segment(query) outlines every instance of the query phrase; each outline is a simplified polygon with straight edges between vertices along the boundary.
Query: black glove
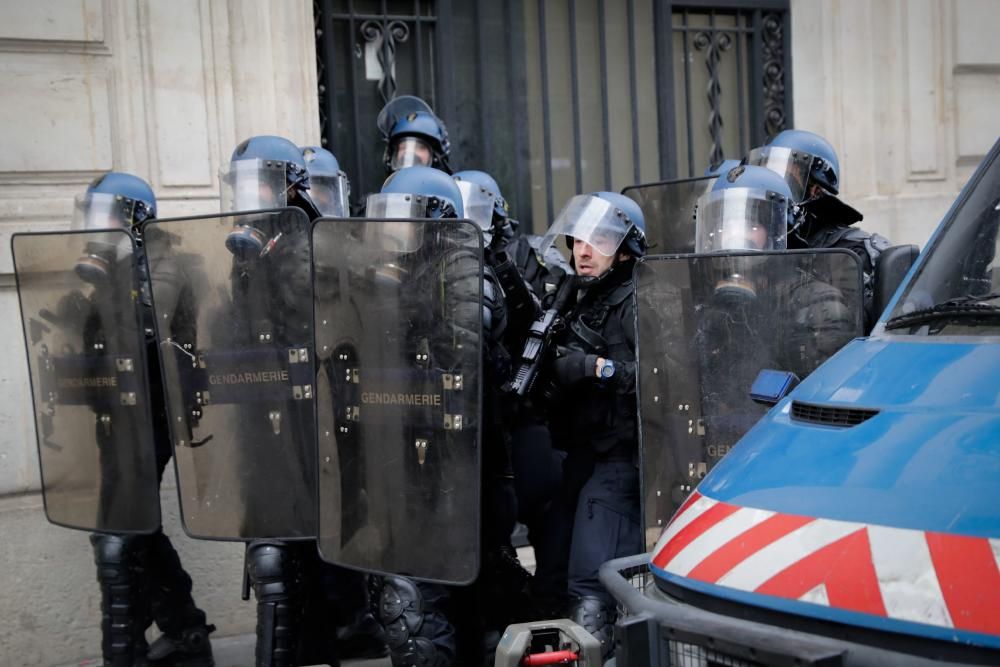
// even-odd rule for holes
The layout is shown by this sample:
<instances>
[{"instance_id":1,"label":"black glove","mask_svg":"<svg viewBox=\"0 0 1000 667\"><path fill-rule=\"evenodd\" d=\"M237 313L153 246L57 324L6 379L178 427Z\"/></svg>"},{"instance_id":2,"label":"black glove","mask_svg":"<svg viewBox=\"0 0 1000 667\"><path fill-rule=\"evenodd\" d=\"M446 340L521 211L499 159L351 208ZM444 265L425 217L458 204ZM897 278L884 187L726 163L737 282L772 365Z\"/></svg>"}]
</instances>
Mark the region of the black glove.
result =
<instances>
[{"instance_id":1,"label":"black glove","mask_svg":"<svg viewBox=\"0 0 1000 667\"><path fill-rule=\"evenodd\" d=\"M568 385L590 377L595 377L597 356L576 350L568 350L554 361L554 372L557 379L562 385Z\"/></svg>"},{"instance_id":2,"label":"black glove","mask_svg":"<svg viewBox=\"0 0 1000 667\"><path fill-rule=\"evenodd\" d=\"M505 252L510 241L514 236L514 230L509 220L505 219L498 224L494 223L492 237L490 244L490 249L495 253Z\"/></svg>"}]
</instances>

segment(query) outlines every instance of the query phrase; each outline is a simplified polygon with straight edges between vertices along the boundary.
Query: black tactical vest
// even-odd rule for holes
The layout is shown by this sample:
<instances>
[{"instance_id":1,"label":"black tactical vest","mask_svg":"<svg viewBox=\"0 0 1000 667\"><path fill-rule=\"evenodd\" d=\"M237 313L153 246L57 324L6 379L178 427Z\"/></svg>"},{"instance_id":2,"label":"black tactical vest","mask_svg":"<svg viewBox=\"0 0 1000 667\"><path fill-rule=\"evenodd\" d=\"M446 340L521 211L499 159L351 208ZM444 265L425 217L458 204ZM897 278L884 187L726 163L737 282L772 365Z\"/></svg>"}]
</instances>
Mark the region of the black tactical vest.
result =
<instances>
[{"instance_id":1,"label":"black tactical vest","mask_svg":"<svg viewBox=\"0 0 1000 667\"><path fill-rule=\"evenodd\" d=\"M617 364L636 361L634 333L626 329L625 323L634 321L632 263L617 266L595 286L583 289L577 305L567 320L566 347L613 360ZM569 392L565 408L566 432L571 440L570 447L586 444L599 454L631 459L637 446L637 405L634 386L628 387L617 381L588 380L581 382Z\"/></svg>"}]
</instances>

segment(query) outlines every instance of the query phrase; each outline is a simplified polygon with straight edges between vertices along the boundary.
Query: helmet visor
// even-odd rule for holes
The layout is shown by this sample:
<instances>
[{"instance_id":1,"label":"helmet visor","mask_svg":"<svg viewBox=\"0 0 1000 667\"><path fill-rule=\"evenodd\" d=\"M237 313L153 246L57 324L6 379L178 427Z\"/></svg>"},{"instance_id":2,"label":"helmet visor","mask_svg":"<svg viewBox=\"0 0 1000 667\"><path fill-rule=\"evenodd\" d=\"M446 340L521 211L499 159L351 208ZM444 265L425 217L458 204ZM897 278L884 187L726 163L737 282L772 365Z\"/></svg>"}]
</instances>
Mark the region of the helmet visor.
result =
<instances>
[{"instance_id":1,"label":"helmet visor","mask_svg":"<svg viewBox=\"0 0 1000 667\"><path fill-rule=\"evenodd\" d=\"M474 222L484 231L490 231L492 227L495 199L495 195L479 184L468 181L455 181L462 195L464 213L464 217Z\"/></svg>"},{"instance_id":2,"label":"helmet visor","mask_svg":"<svg viewBox=\"0 0 1000 667\"><path fill-rule=\"evenodd\" d=\"M142 221L149 215L145 203L111 194L90 192L79 195L75 198L74 214L71 229L76 230L107 229L129 229L132 225Z\"/></svg>"},{"instance_id":3,"label":"helmet visor","mask_svg":"<svg viewBox=\"0 0 1000 667\"><path fill-rule=\"evenodd\" d=\"M410 253L420 248L422 237L420 224L409 222L384 222L379 225L366 225L366 242L373 247L384 251L400 253ZM368 196L365 217L371 219L422 218L426 216L426 199L414 195L398 193L376 193Z\"/></svg>"},{"instance_id":4,"label":"helmet visor","mask_svg":"<svg viewBox=\"0 0 1000 667\"><path fill-rule=\"evenodd\" d=\"M391 218L422 218L426 216L426 199L411 194L395 193L375 193L368 196L366 206L365 217L374 219Z\"/></svg>"},{"instance_id":5,"label":"helmet visor","mask_svg":"<svg viewBox=\"0 0 1000 667\"><path fill-rule=\"evenodd\" d=\"M695 253L707 253L724 251L769 250L782 250L786 248L787 214L787 201L782 197L775 197L766 191L743 188L729 188L724 190L706 193L699 198L696 216Z\"/></svg>"},{"instance_id":6,"label":"helmet visor","mask_svg":"<svg viewBox=\"0 0 1000 667\"><path fill-rule=\"evenodd\" d=\"M622 242L628 235L634 226L622 211L606 200L592 195L578 195L570 199L544 237L540 247L543 252L553 245L556 236L562 235L569 236L587 243L604 256L614 256Z\"/></svg>"},{"instance_id":7,"label":"helmet visor","mask_svg":"<svg viewBox=\"0 0 1000 667\"><path fill-rule=\"evenodd\" d=\"M236 160L220 170L221 196L221 212L265 210L284 207L287 203L286 166L284 162L254 159L252 160Z\"/></svg>"},{"instance_id":8,"label":"helmet visor","mask_svg":"<svg viewBox=\"0 0 1000 667\"><path fill-rule=\"evenodd\" d=\"M794 202L800 202L804 200L808 185L813 156L807 153L783 147L766 146L752 149L747 159L749 165L762 166L780 175L787 183L791 191Z\"/></svg>"},{"instance_id":9,"label":"helmet visor","mask_svg":"<svg viewBox=\"0 0 1000 667\"><path fill-rule=\"evenodd\" d=\"M336 176L310 176L310 182L309 195L323 216L343 218L348 217L350 212L348 200L350 192L350 187L345 174L341 172Z\"/></svg>"},{"instance_id":10,"label":"helmet visor","mask_svg":"<svg viewBox=\"0 0 1000 667\"><path fill-rule=\"evenodd\" d=\"M427 142L417 137L404 137L395 145L389 166L394 171L415 165L428 166L433 162L433 150Z\"/></svg>"}]
</instances>

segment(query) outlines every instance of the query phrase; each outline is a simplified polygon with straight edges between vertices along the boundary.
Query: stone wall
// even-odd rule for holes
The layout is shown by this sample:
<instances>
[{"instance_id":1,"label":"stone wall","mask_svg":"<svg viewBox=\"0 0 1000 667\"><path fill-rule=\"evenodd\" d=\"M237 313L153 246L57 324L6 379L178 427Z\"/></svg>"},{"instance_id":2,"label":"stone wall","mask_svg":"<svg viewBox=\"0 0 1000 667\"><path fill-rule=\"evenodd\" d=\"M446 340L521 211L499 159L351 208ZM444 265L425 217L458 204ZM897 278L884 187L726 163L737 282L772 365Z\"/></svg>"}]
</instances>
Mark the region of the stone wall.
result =
<instances>
[{"instance_id":1,"label":"stone wall","mask_svg":"<svg viewBox=\"0 0 1000 667\"><path fill-rule=\"evenodd\" d=\"M88 535L48 524L43 512L23 340L10 254L10 234L20 231L51 230L68 228L74 199L97 174L112 169L133 172L149 180L158 196L161 217L218 211L218 171L238 142L253 134L280 134L302 145L319 142L312 3L307 0L52 0L41 2L1 1L0 6L0 203L0 339L5 344L0 369L0 557L4 592L0 599L0 665L58 664L100 654L99 597ZM196 598L223 635L253 632L254 604L240 601L243 545L192 540L184 536L177 518L176 492L171 473L162 490L164 525L195 580Z\"/></svg>"},{"instance_id":2,"label":"stone wall","mask_svg":"<svg viewBox=\"0 0 1000 667\"><path fill-rule=\"evenodd\" d=\"M924 245L969 176L1000 135L995 113L1000 103L1000 52L994 47L995 27L1000 24L1000 2L985 0L792 0L792 58L795 125L821 133L831 141L840 155L844 198L865 214L864 228L887 235L893 242Z\"/></svg>"}]
</instances>

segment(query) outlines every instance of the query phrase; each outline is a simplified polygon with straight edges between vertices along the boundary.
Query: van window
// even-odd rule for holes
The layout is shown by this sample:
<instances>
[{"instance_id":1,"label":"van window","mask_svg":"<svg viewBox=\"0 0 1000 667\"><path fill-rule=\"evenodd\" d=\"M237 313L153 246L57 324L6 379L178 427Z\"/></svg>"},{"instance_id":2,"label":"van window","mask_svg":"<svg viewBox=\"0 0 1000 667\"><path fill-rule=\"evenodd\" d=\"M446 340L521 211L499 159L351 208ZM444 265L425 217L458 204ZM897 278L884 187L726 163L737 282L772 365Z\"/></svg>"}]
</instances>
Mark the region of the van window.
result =
<instances>
[{"instance_id":1,"label":"van window","mask_svg":"<svg viewBox=\"0 0 1000 667\"><path fill-rule=\"evenodd\" d=\"M990 163L980 174L979 180L958 207L933 245L927 249L928 255L886 322L886 333L900 335L1000 335L1000 208L1000 161L994 151Z\"/></svg>"}]
</instances>

